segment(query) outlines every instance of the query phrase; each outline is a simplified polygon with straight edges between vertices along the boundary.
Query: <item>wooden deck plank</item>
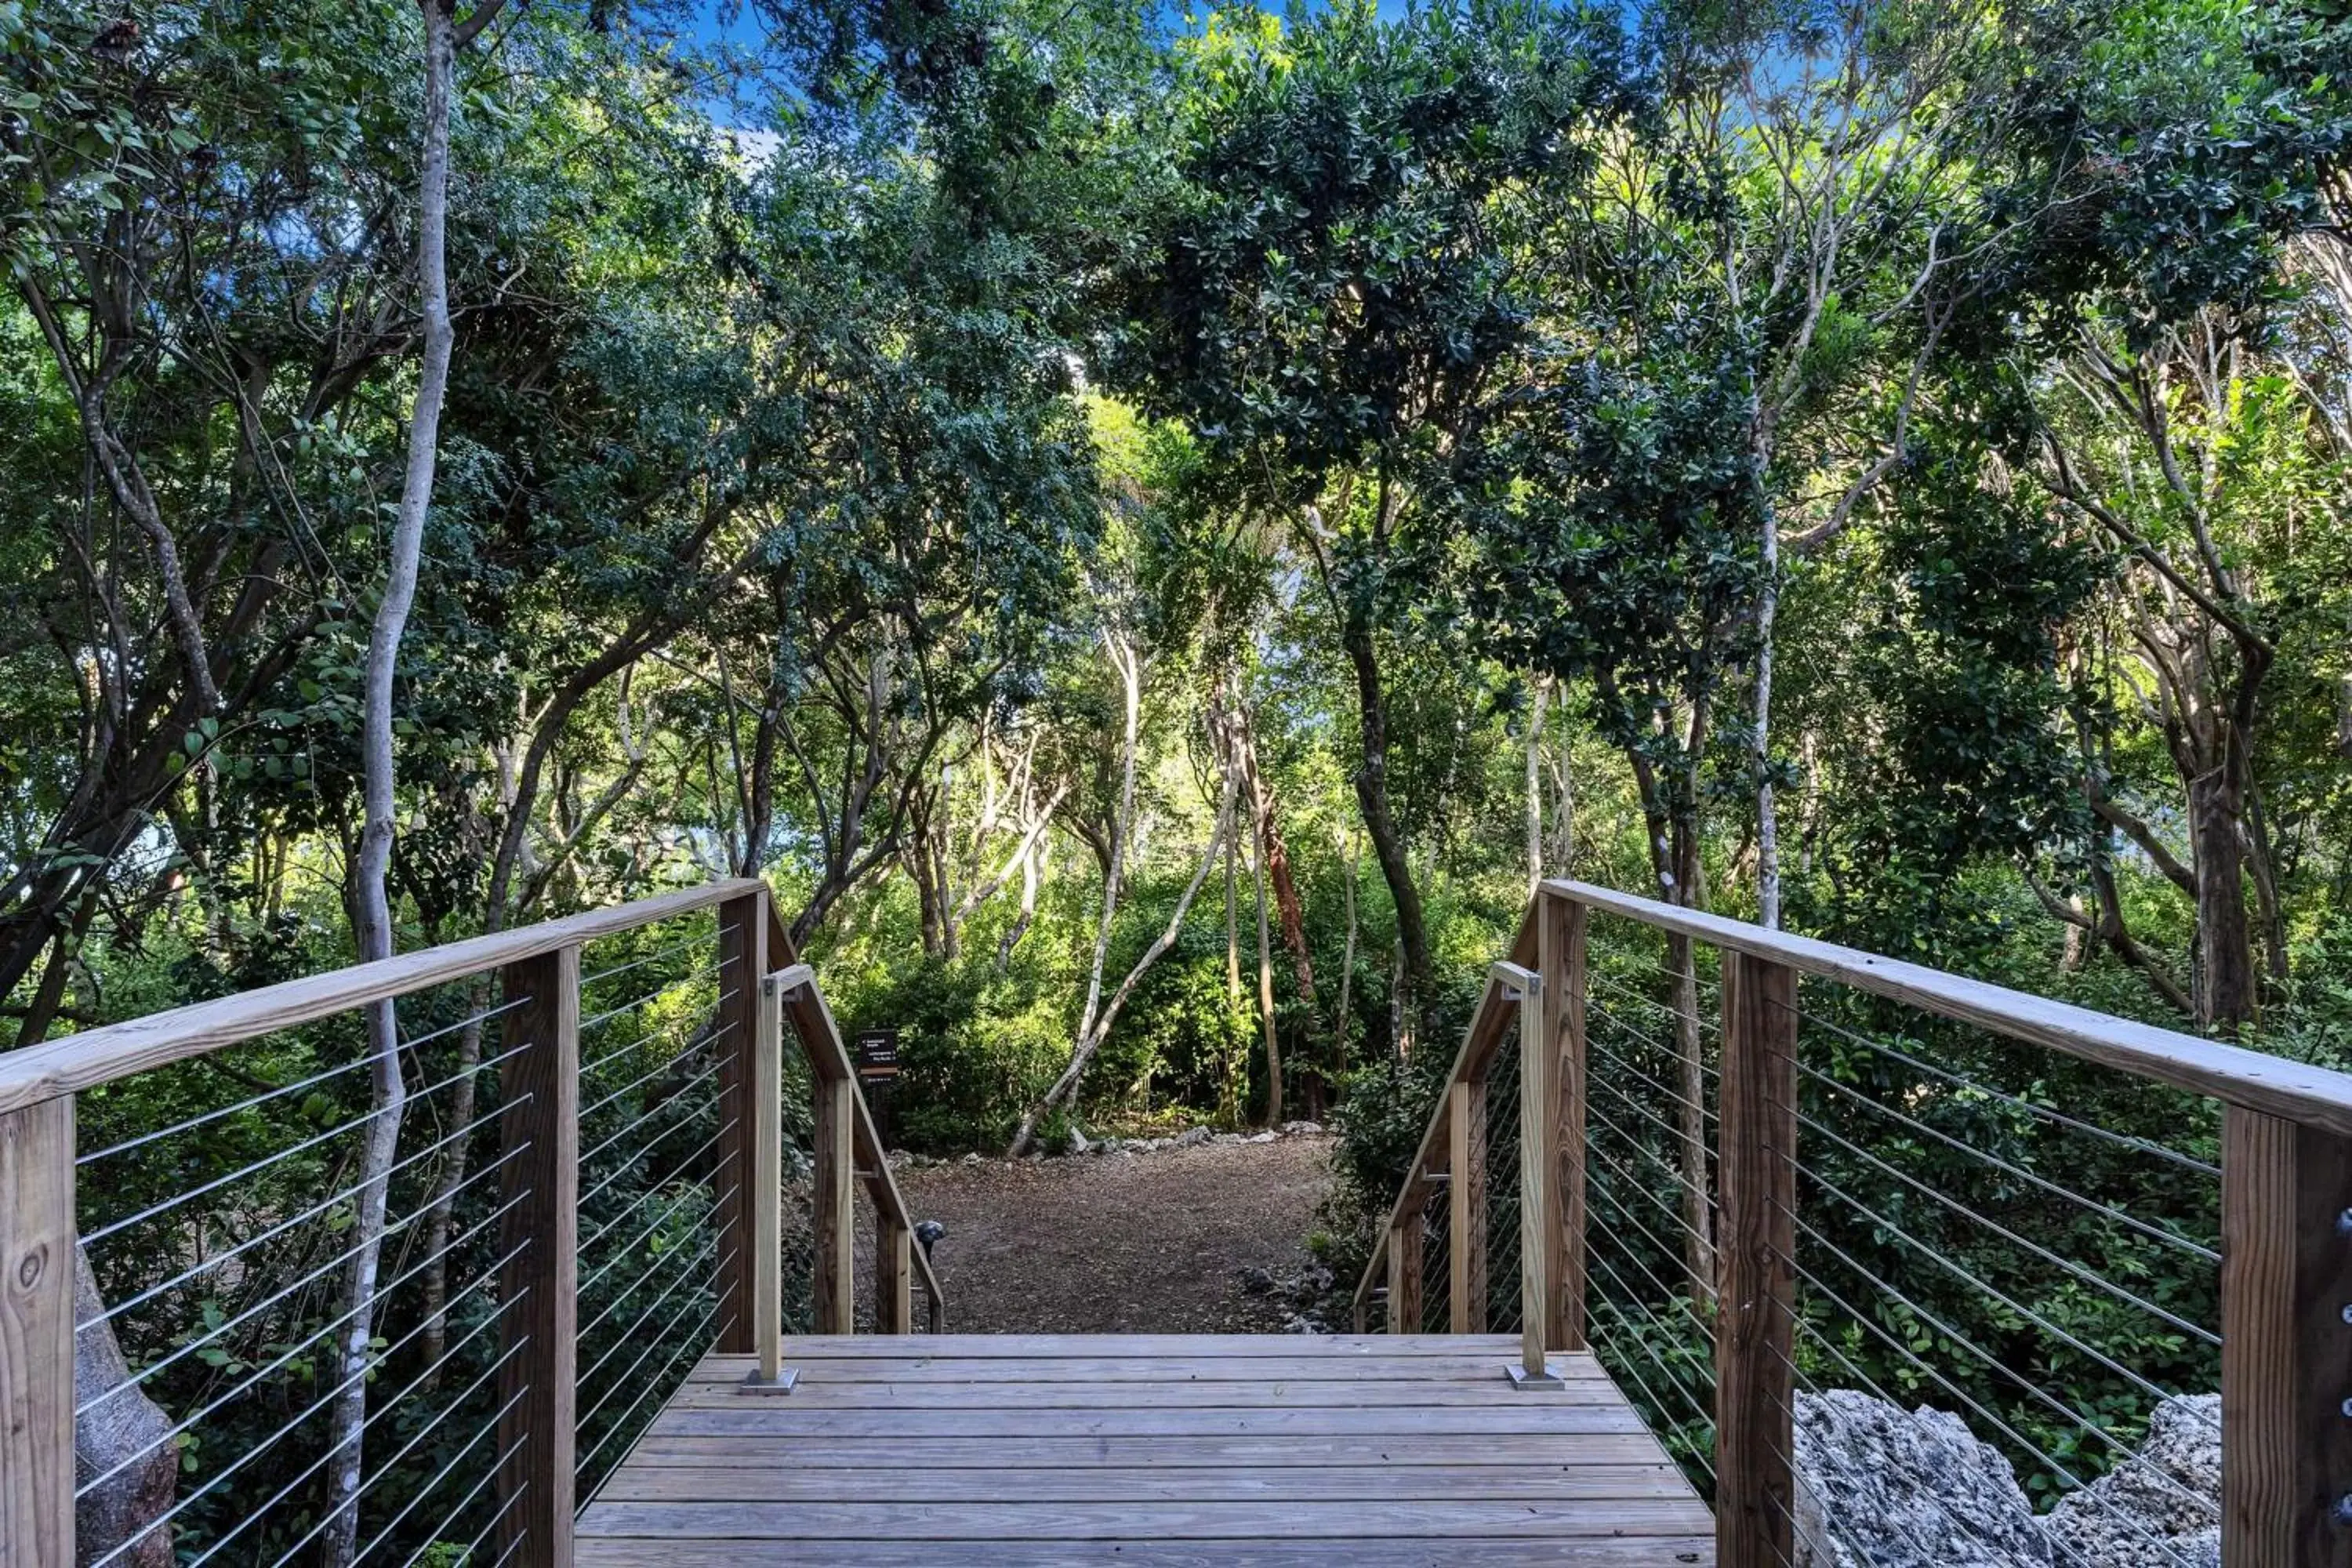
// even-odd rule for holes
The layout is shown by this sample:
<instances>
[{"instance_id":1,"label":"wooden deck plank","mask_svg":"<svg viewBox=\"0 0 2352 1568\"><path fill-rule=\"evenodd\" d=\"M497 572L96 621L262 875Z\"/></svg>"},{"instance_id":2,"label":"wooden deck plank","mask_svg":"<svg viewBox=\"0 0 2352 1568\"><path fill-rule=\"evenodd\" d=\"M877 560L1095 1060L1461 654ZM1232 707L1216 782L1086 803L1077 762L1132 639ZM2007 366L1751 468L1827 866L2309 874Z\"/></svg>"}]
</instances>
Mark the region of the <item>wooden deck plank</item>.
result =
<instances>
[{"instance_id":1,"label":"wooden deck plank","mask_svg":"<svg viewBox=\"0 0 2352 1568\"><path fill-rule=\"evenodd\" d=\"M1483 1501L1408 1500L1049 1503L1045 1502L935 1503L905 1497L862 1503L648 1502L601 1501L582 1517L580 1537L631 1536L652 1539L857 1541L1062 1540L1262 1541L1305 1539L1494 1538L1559 1540L1690 1534L1712 1520L1696 1500L1600 1500Z\"/></svg>"},{"instance_id":2,"label":"wooden deck plank","mask_svg":"<svg viewBox=\"0 0 2352 1568\"><path fill-rule=\"evenodd\" d=\"M1430 1434L1640 1432L1646 1429L1630 1406L1541 1402L1539 1395L1518 1395L1517 1407L1321 1409L1117 1408L1090 1410L852 1410L811 1408L794 1412L759 1407L783 1403L781 1399L742 1400L749 1408L670 1409L658 1417L651 1429L662 1435L755 1436L764 1434L829 1437L884 1436L913 1441L940 1436L1285 1435L1326 1436L1381 1433L1404 1437Z\"/></svg>"},{"instance_id":3,"label":"wooden deck plank","mask_svg":"<svg viewBox=\"0 0 2352 1568\"><path fill-rule=\"evenodd\" d=\"M681 1542L621 1538L583 1540L576 1549L575 1568L795 1568L805 1563L865 1568L1088 1568L1109 1563L1124 1568L1275 1568L1294 1564L1346 1564L1349 1568L1528 1568L1531 1563L1563 1568L1706 1568L1715 1562L1711 1533L1549 1543L1526 1541L1290 1541L1263 1545L1232 1541L1211 1543L1108 1542L1080 1543L1042 1541L935 1542Z\"/></svg>"},{"instance_id":4,"label":"wooden deck plank","mask_svg":"<svg viewBox=\"0 0 2352 1568\"><path fill-rule=\"evenodd\" d=\"M1000 1382L967 1383L914 1378L866 1382L804 1381L793 1395L795 1410L898 1409L975 1410L1100 1410L1109 1390L1155 1408L1339 1409L1485 1407L1494 1403L1497 1388L1509 1393L1503 1368L1497 1363L1474 1376L1449 1380L1349 1382L1272 1376L1255 1381L1136 1383L1118 1384L1078 1381L1027 1384ZM1540 1393L1555 1405L1615 1407L1621 1403L1614 1388L1601 1379L1585 1379ZM671 1400L670 1409L739 1409L747 1394L723 1384L689 1385Z\"/></svg>"},{"instance_id":5,"label":"wooden deck plank","mask_svg":"<svg viewBox=\"0 0 2352 1568\"><path fill-rule=\"evenodd\" d=\"M1275 1374L1287 1381L1323 1380L1353 1384L1378 1381L1423 1382L1434 1378L1486 1378L1516 1362L1516 1347L1498 1353L1447 1356L1423 1354L1396 1357L1154 1356L1139 1355L1024 1359L912 1354L898 1357L787 1358L806 1384L888 1381L915 1374L959 1383L1110 1383L1233 1380ZM752 1366L751 1357L710 1357L695 1370L689 1384L715 1387L739 1384ZM1605 1374L1591 1358L1555 1356L1552 1364L1570 1381L1605 1383Z\"/></svg>"},{"instance_id":6,"label":"wooden deck plank","mask_svg":"<svg viewBox=\"0 0 2352 1568\"><path fill-rule=\"evenodd\" d=\"M1340 1561L1354 1568L1554 1563L1604 1568L1701 1568L1714 1562L1711 1516L1637 1415L1591 1356L1567 1357L1565 1387L1520 1393L1503 1373L1517 1346L1511 1336L974 1336L798 1338L784 1352L802 1381L790 1396L746 1395L734 1388L750 1359L712 1355L698 1367L579 1521L578 1568L759 1568L785 1563L1140 1563L1146 1568Z\"/></svg>"},{"instance_id":7,"label":"wooden deck plank","mask_svg":"<svg viewBox=\"0 0 2352 1568\"><path fill-rule=\"evenodd\" d=\"M634 1464L613 1479L600 1495L604 1501L806 1502L865 1502L917 1497L930 1504L982 1503L1013 1498L1040 1503L1410 1500L1687 1500L1688 1485L1678 1469L1661 1464L1410 1465L1271 1467L1253 1471L1229 1468L1105 1467L1056 1470L1047 1468L934 1468L909 1454L898 1468L802 1468L787 1463L749 1466Z\"/></svg>"},{"instance_id":8,"label":"wooden deck plank","mask_svg":"<svg viewBox=\"0 0 2352 1568\"><path fill-rule=\"evenodd\" d=\"M1230 1468L1376 1466L1401 1471L1417 1465L1549 1468L1572 1465L1647 1464L1660 1461L1660 1447L1646 1431L1576 1434L1415 1434L1406 1442L1390 1435L1313 1436L927 1437L919 1447L919 1463L926 1470L1018 1466L1042 1470L1121 1467ZM913 1452L903 1439L814 1439L803 1436L668 1436L656 1433L639 1442L628 1467L655 1466L892 1469L905 1466Z\"/></svg>"},{"instance_id":9,"label":"wooden deck plank","mask_svg":"<svg viewBox=\"0 0 2352 1568\"><path fill-rule=\"evenodd\" d=\"M966 1334L894 1336L788 1336L783 1342L786 1359L903 1359L910 1354L1003 1358L1032 1361L1111 1356L1241 1357L1286 1360L1353 1355L1384 1360L1411 1354L1452 1357L1516 1354L1520 1345L1517 1335L1379 1334L1317 1335L1107 1333L1058 1335ZM746 1357L715 1358L749 1363Z\"/></svg>"}]
</instances>

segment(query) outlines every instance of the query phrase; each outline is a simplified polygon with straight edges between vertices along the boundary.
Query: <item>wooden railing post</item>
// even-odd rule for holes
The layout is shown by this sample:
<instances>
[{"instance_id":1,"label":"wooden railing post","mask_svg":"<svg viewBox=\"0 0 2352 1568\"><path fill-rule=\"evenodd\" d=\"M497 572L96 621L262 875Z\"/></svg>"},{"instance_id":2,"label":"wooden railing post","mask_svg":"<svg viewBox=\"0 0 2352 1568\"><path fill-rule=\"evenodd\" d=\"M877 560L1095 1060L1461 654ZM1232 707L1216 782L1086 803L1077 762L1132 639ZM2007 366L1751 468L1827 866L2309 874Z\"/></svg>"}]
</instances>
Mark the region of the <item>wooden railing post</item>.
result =
<instances>
[{"instance_id":1,"label":"wooden railing post","mask_svg":"<svg viewBox=\"0 0 2352 1568\"><path fill-rule=\"evenodd\" d=\"M66 1094L0 1115L0 1267L6 1272L0 1283L0 1568L46 1568L75 1563L75 1319L77 1226L75 1205L75 1100Z\"/></svg>"},{"instance_id":2,"label":"wooden railing post","mask_svg":"<svg viewBox=\"0 0 2352 1568\"><path fill-rule=\"evenodd\" d=\"M572 1560L575 1461L580 948L569 946L509 965L501 973L506 1060L500 1067L502 1098L509 1108L499 1122L508 1159L503 1166L500 1291L503 1364L499 1375L499 1552L531 1568L568 1568Z\"/></svg>"},{"instance_id":3,"label":"wooden railing post","mask_svg":"<svg viewBox=\"0 0 2352 1568\"><path fill-rule=\"evenodd\" d=\"M1487 1224L1486 1152L1486 1089L1484 1070L1454 1082L1449 1090L1451 1166L1449 1194L1450 1331L1461 1334L1486 1332L1487 1319Z\"/></svg>"},{"instance_id":4,"label":"wooden railing post","mask_svg":"<svg viewBox=\"0 0 2352 1568\"><path fill-rule=\"evenodd\" d=\"M1794 1264L1798 1111L1796 1103L1797 973L1790 968L1737 952L1723 954L1716 1402L1717 1550L1717 1568L1779 1568L1794 1560L1793 1401Z\"/></svg>"},{"instance_id":5,"label":"wooden railing post","mask_svg":"<svg viewBox=\"0 0 2352 1568\"><path fill-rule=\"evenodd\" d=\"M1422 1331L1423 1314L1423 1278L1424 1229L1420 1204L1414 1202L1390 1229L1387 1248L1388 1266L1387 1329L1390 1333L1417 1333Z\"/></svg>"},{"instance_id":6,"label":"wooden railing post","mask_svg":"<svg viewBox=\"0 0 2352 1568\"><path fill-rule=\"evenodd\" d=\"M788 1386L782 1363L782 1158L783 1136L782 1112L782 1005L778 976L765 973L760 978L756 1032L751 1037L747 1103L751 1176L741 1211L750 1234L740 1244L750 1253L750 1300L756 1367L750 1380L763 1387Z\"/></svg>"},{"instance_id":7,"label":"wooden railing post","mask_svg":"<svg viewBox=\"0 0 2352 1568\"><path fill-rule=\"evenodd\" d=\"M1508 963L1495 965L1494 973L1517 995L1521 1072L1520 1142L1522 1324L1522 1357L1510 1374L1520 1387L1555 1387L1562 1381L1549 1363L1548 1352L1558 1346L1558 1312L1555 1300L1559 1249L1559 1179L1558 1052L1550 1047L1553 1036L1546 1027L1545 983L1537 973Z\"/></svg>"},{"instance_id":8,"label":"wooden railing post","mask_svg":"<svg viewBox=\"0 0 2352 1568\"><path fill-rule=\"evenodd\" d=\"M744 1205L758 1184L751 1112L751 1062L761 1028L760 982L770 973L769 935L772 921L765 887L719 904L718 1001L714 1024L719 1056L714 1231L720 1237L716 1319L719 1328L716 1349L724 1353L754 1354L757 1315L752 1300L752 1247L744 1244L754 1227Z\"/></svg>"},{"instance_id":9,"label":"wooden railing post","mask_svg":"<svg viewBox=\"0 0 2352 1568\"><path fill-rule=\"evenodd\" d=\"M906 1334L913 1332L912 1304L912 1232L886 1214L877 1213L877 1236L875 1288L876 1332L882 1334Z\"/></svg>"},{"instance_id":10,"label":"wooden railing post","mask_svg":"<svg viewBox=\"0 0 2352 1568\"><path fill-rule=\"evenodd\" d=\"M2221 1557L2225 1568L2336 1568L2352 1561L2352 1139L2231 1105L2225 1111L2222 1192L2222 1476Z\"/></svg>"},{"instance_id":11,"label":"wooden railing post","mask_svg":"<svg viewBox=\"0 0 2352 1568\"><path fill-rule=\"evenodd\" d=\"M1546 1336L1551 1346L1568 1352L1586 1350L1586 1020L1587 912L1583 905L1563 897L1538 893L1538 968L1543 984L1540 1037L1551 1057L1550 1091L1558 1136L1550 1159L1556 1173L1557 1223L1546 1230L1547 1264L1553 1286L1548 1299Z\"/></svg>"},{"instance_id":12,"label":"wooden railing post","mask_svg":"<svg viewBox=\"0 0 2352 1568\"><path fill-rule=\"evenodd\" d=\"M814 1150L815 1169L814 1302L814 1331L820 1334L847 1334L854 1331L854 1185L856 1150L854 1079L836 1073L817 1079Z\"/></svg>"}]
</instances>

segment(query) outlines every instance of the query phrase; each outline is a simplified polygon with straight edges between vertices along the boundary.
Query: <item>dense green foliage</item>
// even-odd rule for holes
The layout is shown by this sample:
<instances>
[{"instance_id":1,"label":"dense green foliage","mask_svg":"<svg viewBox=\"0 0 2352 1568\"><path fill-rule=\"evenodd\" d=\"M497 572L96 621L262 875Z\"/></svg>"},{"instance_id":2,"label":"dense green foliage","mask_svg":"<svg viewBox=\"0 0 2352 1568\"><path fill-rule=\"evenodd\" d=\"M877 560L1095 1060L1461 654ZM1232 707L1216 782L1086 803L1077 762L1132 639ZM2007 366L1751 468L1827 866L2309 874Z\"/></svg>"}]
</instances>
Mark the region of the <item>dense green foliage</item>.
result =
<instances>
[{"instance_id":1,"label":"dense green foliage","mask_svg":"<svg viewBox=\"0 0 2352 1568\"><path fill-rule=\"evenodd\" d=\"M1652 892L2319 1060L2352 1063L2352 32L2337 5L2200 0L1609 6L1499 0L1205 13L1011 0L593 4L509 8L460 58L448 258L457 337L418 605L400 649L394 905L406 947L500 929L718 874L767 874L847 1024L902 1030L898 1136L939 1153L1111 1126L1339 1117L1334 1258L1353 1264L1420 1132L1478 984L1540 870ZM350 955L362 672L416 384L418 16L405 2L0 4L0 1020L18 1045L333 965ZM2147 1390L2053 1353L2038 1315L2167 1388L2210 1384L2211 1357L1907 1189L1890 1166L2210 1323L2212 1280L1884 1115L1886 1108L2210 1244L2210 1184L2137 1148L2073 1142L2005 1100L1942 1093L1826 1035L1810 1097L1825 1182L1903 1199L1894 1221L2020 1297L2005 1316L1850 1212L1823 1226L1868 1269L2131 1429ZM91 1249L111 1301L347 1183L345 1129L369 1107L351 1020L91 1096L85 1148L327 1073L288 1117L226 1116L89 1200L89 1229L276 1155L266 1173ZM318 1288L148 1390L179 1415L268 1371L183 1449L193 1548L276 1489L215 1460L320 1396L337 1297ZM1851 1001L1819 1004L1832 1024L2109 1129L2212 1158L2203 1107ZM499 1147L474 1109L420 1099L393 1197L406 1215ZM705 1067L703 977L670 956L648 964L665 1054L642 1069L689 1083ZM476 994L423 998L402 1021L420 1087L474 1071ZM123 1350L142 1365L253 1301L253 1279L121 1318ZM658 1135L608 1192L637 1201L717 1132L664 1079ZM1672 1184L1629 1146L1621 1194L1660 1226L1626 1260L1678 1278ZM2108 1462L2027 1394L1990 1375L1967 1392L2070 1463ZM1650 1005L1704 1003L1704 983L1618 931L1605 963ZM1890 1386L1912 1373L1870 1331L1824 1318L1819 1334ZM1687 1352L1697 1302L1656 1300L1624 1331ZM419 1308L392 1303L380 1380L415 1375ZM266 1256L288 1278L333 1252L341 1209Z\"/></svg>"}]
</instances>

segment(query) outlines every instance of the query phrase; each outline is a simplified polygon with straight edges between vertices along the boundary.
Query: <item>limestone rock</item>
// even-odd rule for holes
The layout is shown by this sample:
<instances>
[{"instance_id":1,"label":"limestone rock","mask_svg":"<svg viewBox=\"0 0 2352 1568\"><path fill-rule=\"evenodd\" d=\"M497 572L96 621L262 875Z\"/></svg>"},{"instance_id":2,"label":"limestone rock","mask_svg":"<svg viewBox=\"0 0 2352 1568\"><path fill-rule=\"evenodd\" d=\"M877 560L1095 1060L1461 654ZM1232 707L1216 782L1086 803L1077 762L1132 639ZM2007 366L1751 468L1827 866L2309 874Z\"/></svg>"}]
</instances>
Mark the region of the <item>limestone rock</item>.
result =
<instances>
[{"instance_id":1,"label":"limestone rock","mask_svg":"<svg viewBox=\"0 0 2352 1568\"><path fill-rule=\"evenodd\" d=\"M2221 1405L2219 1394L2168 1398L2154 1411L2147 1437L2134 1456L2092 1484L2062 1499L2047 1518L2046 1527L2061 1568L2137 1568L2145 1563L2168 1568L2220 1568Z\"/></svg>"},{"instance_id":2,"label":"limestone rock","mask_svg":"<svg viewBox=\"0 0 2352 1568\"><path fill-rule=\"evenodd\" d=\"M1815 1540L1809 1568L2053 1568L2050 1542L2004 1456L1978 1440L1958 1416L1925 1406L1909 1413L1858 1392L1799 1395L1795 1415L1796 1455L1801 1487L1818 1502L1824 1541Z\"/></svg>"}]
</instances>

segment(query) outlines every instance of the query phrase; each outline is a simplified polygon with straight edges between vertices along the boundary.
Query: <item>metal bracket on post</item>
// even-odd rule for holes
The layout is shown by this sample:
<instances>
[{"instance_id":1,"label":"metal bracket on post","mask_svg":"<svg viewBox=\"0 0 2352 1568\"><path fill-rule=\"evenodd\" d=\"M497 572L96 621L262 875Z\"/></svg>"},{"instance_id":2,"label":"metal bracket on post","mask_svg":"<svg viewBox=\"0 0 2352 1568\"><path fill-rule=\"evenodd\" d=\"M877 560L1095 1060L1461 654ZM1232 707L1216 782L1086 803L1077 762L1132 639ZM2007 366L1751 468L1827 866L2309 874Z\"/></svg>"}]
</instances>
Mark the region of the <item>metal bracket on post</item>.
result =
<instances>
[{"instance_id":1,"label":"metal bracket on post","mask_svg":"<svg viewBox=\"0 0 2352 1568\"><path fill-rule=\"evenodd\" d=\"M1542 1037L1541 1016L1542 979L1535 971L1503 962L1491 967L1490 983L1518 1005L1521 1079L1520 1134L1521 1244L1523 1352L1520 1361L1506 1369L1513 1387L1522 1390L1559 1390L1565 1387L1565 1376L1548 1357L1545 1327L1554 1288L1546 1240L1554 1222L1558 1129L1550 1113L1557 1054Z\"/></svg>"}]
</instances>

